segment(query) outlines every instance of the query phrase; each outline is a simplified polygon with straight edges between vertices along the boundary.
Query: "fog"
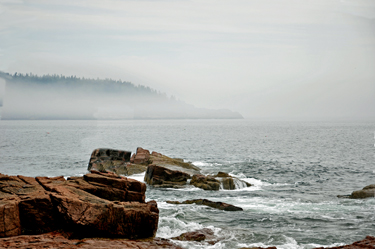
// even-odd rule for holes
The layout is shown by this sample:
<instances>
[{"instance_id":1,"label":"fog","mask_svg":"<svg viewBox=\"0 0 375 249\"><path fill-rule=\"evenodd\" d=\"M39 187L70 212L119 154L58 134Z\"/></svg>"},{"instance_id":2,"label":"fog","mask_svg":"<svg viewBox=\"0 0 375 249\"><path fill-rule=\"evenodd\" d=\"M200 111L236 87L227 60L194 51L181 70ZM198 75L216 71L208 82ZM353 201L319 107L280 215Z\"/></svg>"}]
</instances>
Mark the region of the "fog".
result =
<instances>
[{"instance_id":1,"label":"fog","mask_svg":"<svg viewBox=\"0 0 375 249\"><path fill-rule=\"evenodd\" d=\"M375 2L371 0L320 0L310 1L278 0L246 1L241 0L227 1L169 1L165 0L151 1L128 1L68 0L61 3L43 0L27 1L0 1L0 70L13 74L17 72L39 74L75 75L87 78L113 78L147 86L166 93L197 107L215 109L228 109L241 113L245 118L278 119L375 119ZM71 101L64 105L90 110L94 105L89 100L72 97ZM119 107L108 100L105 105L96 108L98 113L118 112ZM129 115L135 107L124 107L124 116ZM49 102L55 106L61 105L52 97ZM37 109L41 103L31 103ZM10 102L14 102L10 97L4 96Z\"/></svg>"},{"instance_id":2,"label":"fog","mask_svg":"<svg viewBox=\"0 0 375 249\"><path fill-rule=\"evenodd\" d=\"M2 119L94 119L149 119L214 118L243 118L240 114L225 110L211 110L200 108L196 108L172 97L167 97L165 94L159 93L148 88L133 86L135 85L106 80L98 81L94 80L60 79L43 80L43 78L36 79L31 77L20 77L20 81L15 77L7 81L1 116Z\"/></svg>"}]
</instances>

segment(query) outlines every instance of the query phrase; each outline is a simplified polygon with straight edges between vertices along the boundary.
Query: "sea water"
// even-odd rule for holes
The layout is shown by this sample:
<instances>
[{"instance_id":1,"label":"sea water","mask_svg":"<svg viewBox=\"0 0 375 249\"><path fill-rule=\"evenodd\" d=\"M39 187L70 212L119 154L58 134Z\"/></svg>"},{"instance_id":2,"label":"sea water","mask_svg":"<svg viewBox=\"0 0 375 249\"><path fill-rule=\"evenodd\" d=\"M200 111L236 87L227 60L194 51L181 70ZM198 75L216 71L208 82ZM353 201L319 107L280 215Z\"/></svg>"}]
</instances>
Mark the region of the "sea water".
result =
<instances>
[{"instance_id":1,"label":"sea water","mask_svg":"<svg viewBox=\"0 0 375 249\"><path fill-rule=\"evenodd\" d=\"M260 246L264 247L273 246L280 248L307 248L342 245L363 239L367 235L375 236L375 198L357 200L336 198L337 195L348 194L370 184L375 184L375 154L374 141L375 122L282 122L239 120L148 120L106 121L12 121L1 120L0 125L0 172L4 174L34 176L78 176L87 173L87 165L92 151L97 148L108 148L135 151L138 146L172 157L182 158L200 167L205 174L226 172L252 184L253 186L234 190L205 191L191 186L184 189L156 189L148 186L146 193L147 200L156 200L160 211L157 237L170 238L185 232L210 227L220 241L213 245L195 242L175 242L186 248L235 248ZM245 211L229 212L196 205L175 205L166 203L167 200L182 200L204 198L214 201L220 201L242 207ZM143 173L132 177L143 182Z\"/></svg>"}]
</instances>

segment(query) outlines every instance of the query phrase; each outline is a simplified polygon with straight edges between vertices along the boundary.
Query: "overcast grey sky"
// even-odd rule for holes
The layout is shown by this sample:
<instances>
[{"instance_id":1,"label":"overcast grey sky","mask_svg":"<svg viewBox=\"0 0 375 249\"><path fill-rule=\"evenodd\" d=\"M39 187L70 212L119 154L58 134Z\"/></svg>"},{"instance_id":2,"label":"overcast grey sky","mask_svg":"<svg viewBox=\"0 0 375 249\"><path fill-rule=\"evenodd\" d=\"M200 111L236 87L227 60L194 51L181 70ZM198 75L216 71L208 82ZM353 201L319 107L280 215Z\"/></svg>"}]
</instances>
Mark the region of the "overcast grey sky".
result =
<instances>
[{"instance_id":1,"label":"overcast grey sky","mask_svg":"<svg viewBox=\"0 0 375 249\"><path fill-rule=\"evenodd\" d=\"M375 0L238 0L224 1L202 0L198 1L178 0L137 1L117 0L104 1L94 0L0 0L0 70L13 73L59 74L118 79L148 86L167 93L196 106L210 108L226 108L239 112L248 118L259 117L323 118L328 117L375 117Z\"/></svg>"}]
</instances>

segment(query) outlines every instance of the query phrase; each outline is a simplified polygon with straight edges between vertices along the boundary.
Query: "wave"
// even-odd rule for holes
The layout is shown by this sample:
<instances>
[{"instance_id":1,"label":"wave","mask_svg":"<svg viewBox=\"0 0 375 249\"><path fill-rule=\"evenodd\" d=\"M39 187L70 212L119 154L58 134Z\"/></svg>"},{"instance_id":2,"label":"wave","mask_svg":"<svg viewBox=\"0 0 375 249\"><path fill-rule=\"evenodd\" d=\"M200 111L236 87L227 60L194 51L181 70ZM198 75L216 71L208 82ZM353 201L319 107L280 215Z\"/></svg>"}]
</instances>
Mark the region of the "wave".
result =
<instances>
[{"instance_id":1,"label":"wave","mask_svg":"<svg viewBox=\"0 0 375 249\"><path fill-rule=\"evenodd\" d=\"M128 176L125 177L136 180L144 183L144 179L145 175L146 172L142 172L144 173L135 174Z\"/></svg>"}]
</instances>

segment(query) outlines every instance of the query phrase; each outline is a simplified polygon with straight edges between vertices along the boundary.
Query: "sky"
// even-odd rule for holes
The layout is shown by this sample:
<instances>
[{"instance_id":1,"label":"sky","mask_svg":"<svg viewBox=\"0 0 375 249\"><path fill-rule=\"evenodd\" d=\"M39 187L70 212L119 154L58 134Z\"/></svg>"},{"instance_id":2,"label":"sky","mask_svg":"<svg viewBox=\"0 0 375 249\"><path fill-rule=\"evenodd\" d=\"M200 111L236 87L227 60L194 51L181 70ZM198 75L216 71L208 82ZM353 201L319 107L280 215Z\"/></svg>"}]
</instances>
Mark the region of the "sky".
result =
<instances>
[{"instance_id":1,"label":"sky","mask_svg":"<svg viewBox=\"0 0 375 249\"><path fill-rule=\"evenodd\" d=\"M352 119L375 118L375 0L234 0L228 1L214 0L140 0L136 1L118 0L101 1L97 0L0 0L0 70L11 73L58 74L89 78L111 78L148 86L198 107L238 111L246 118L261 118L316 119L325 118Z\"/></svg>"}]
</instances>

